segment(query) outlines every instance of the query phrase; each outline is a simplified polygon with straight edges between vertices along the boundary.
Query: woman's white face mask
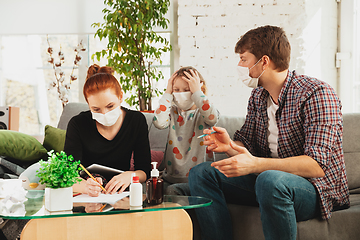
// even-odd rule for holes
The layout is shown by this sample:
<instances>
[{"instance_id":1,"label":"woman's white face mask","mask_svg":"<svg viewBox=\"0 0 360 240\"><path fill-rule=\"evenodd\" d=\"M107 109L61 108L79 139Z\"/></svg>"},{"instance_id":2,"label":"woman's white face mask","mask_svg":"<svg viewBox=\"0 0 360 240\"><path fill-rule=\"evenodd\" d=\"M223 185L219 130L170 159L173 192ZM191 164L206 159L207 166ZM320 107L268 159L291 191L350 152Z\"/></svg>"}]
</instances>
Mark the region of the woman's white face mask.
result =
<instances>
[{"instance_id":1,"label":"woman's white face mask","mask_svg":"<svg viewBox=\"0 0 360 240\"><path fill-rule=\"evenodd\" d=\"M186 111L187 110L191 108L194 104L194 103L191 98L192 93L190 92L174 92L173 95L174 99L173 100L176 105L181 109Z\"/></svg>"},{"instance_id":2,"label":"woman's white face mask","mask_svg":"<svg viewBox=\"0 0 360 240\"><path fill-rule=\"evenodd\" d=\"M259 78L261 77L265 70L256 78L254 78L250 77L249 72L253 67L254 67L260 62L261 58L249 69L248 67L237 66L237 70L239 78L247 87L254 88L258 87Z\"/></svg>"},{"instance_id":3,"label":"woman's white face mask","mask_svg":"<svg viewBox=\"0 0 360 240\"><path fill-rule=\"evenodd\" d=\"M121 106L119 106L114 109L104 114L91 112L92 114L92 118L98 122L99 123L105 126L113 126L122 114L120 107Z\"/></svg>"}]
</instances>

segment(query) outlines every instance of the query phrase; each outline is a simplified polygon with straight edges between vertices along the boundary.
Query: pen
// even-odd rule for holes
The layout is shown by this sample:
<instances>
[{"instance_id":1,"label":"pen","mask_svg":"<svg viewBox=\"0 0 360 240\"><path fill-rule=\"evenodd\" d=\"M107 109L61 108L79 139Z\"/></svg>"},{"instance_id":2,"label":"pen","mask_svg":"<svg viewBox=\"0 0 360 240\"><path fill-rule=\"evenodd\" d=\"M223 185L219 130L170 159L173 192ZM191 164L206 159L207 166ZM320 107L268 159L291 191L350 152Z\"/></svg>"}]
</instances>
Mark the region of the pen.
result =
<instances>
[{"instance_id":1,"label":"pen","mask_svg":"<svg viewBox=\"0 0 360 240\"><path fill-rule=\"evenodd\" d=\"M79 164L80 166L89 176L90 177L95 181L100 184L100 186L105 193L106 191L106 189L92 176L82 164Z\"/></svg>"},{"instance_id":2,"label":"pen","mask_svg":"<svg viewBox=\"0 0 360 240\"><path fill-rule=\"evenodd\" d=\"M99 210L99 212L102 212L104 208L106 205L105 203Z\"/></svg>"},{"instance_id":3,"label":"pen","mask_svg":"<svg viewBox=\"0 0 360 240\"><path fill-rule=\"evenodd\" d=\"M197 137L197 138L201 138L207 136L211 134L216 133L216 131L213 131L209 134L204 134Z\"/></svg>"}]
</instances>

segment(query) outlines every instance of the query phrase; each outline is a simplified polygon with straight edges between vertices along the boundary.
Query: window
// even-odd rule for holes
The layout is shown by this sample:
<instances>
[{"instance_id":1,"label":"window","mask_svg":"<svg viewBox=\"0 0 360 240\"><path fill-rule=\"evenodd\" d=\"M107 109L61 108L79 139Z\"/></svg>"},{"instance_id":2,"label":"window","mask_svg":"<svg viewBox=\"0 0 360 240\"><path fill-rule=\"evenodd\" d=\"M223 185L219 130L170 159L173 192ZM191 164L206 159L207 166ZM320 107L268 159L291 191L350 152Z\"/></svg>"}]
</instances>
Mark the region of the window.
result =
<instances>
[{"instance_id":1,"label":"window","mask_svg":"<svg viewBox=\"0 0 360 240\"><path fill-rule=\"evenodd\" d=\"M77 35L48 35L24 35L22 36L0 36L0 43L1 47L0 54L0 96L0 106L13 106L20 107L20 131L32 135L36 135L43 134L45 125L57 126L57 123L62 111L62 105L57 93L57 89L49 86L55 79L53 66L48 61L49 55L47 52L49 42L54 51L53 55L55 62L59 61L58 55L59 49L64 53L65 61L61 68L65 73L65 82L70 84L70 75L73 73L79 79L72 82L70 86L69 102L76 102L83 101L82 88L85 79L87 67L94 62L91 59L92 54L105 48L107 43L101 42L92 35L86 35L88 40L86 45L87 51L81 53L82 58L80 67L73 70L73 64L75 56L74 47L78 45L81 38ZM170 52L163 56L163 64L159 68L163 73L165 79L170 78ZM165 89L167 81L165 80L156 84L156 88ZM160 33L164 36L169 39L171 33ZM153 106L157 106L158 98L154 98ZM106 60L102 59L99 65L106 65Z\"/></svg>"},{"instance_id":2,"label":"window","mask_svg":"<svg viewBox=\"0 0 360 240\"><path fill-rule=\"evenodd\" d=\"M357 45L360 41L360 2L356 0L341 0L339 4L340 8L340 16L339 20L340 24L339 37L339 52L336 57L337 67L340 69L339 72L340 79L339 84L339 93L343 108L343 113L352 112L360 112L360 72L359 68L360 62L360 47Z\"/></svg>"},{"instance_id":3,"label":"window","mask_svg":"<svg viewBox=\"0 0 360 240\"><path fill-rule=\"evenodd\" d=\"M69 97L69 102L84 102L82 90L86 75L87 67L94 63L91 58L92 54L106 48L106 41L100 42L98 38L94 38L94 34L88 33L96 31L90 27L91 23L101 21L102 17L101 11L104 7L102 2L92 0L83 6L73 5L73 1L60 2L53 0L36 2L31 6L32 10L19 8L25 19L30 12L33 17L28 17L29 23L33 29L26 27L23 20L19 19L19 24L15 23L16 29L4 26L0 30L0 106L15 106L20 107L20 132L32 135L43 135L44 127L48 124L56 127L62 111L62 105L55 88L49 88L50 83L55 80L53 67L48 62L49 55L47 53L48 43L47 38L54 51L54 57L57 62L57 54L60 49L64 52L65 62L62 68L65 73L65 80L68 84L72 71L79 79L72 82ZM154 86L161 90L165 88L173 65L171 58L173 53L165 53L163 57L162 65L158 66L165 79ZM74 48L82 40L88 51L81 53L82 58L80 67L73 72ZM7 10L27 2L24 0L17 0L9 3L0 10L0 20L6 22ZM66 11L69 18L61 26L56 21L58 12ZM161 31L161 35L166 37L173 45L173 25L171 24L169 30ZM168 17L172 23L173 6L170 6ZM153 108L157 107L159 98L155 97L153 101ZM59 10L55 12L46 10L55 7L51 4L55 4ZM97 64L106 65L107 60L103 59ZM43 22L44 16L51 24ZM59 13L60 20L64 15ZM32 32L40 34L32 34Z\"/></svg>"}]
</instances>

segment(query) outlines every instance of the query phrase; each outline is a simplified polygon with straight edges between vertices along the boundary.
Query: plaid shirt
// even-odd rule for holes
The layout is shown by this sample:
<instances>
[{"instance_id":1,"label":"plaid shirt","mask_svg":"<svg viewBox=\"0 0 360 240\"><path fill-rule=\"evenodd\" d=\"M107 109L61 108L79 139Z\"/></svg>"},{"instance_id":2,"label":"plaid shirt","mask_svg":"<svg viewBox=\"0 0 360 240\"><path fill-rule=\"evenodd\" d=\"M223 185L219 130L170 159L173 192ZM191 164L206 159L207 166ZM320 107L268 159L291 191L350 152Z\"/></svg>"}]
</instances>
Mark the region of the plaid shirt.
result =
<instances>
[{"instance_id":1,"label":"plaid shirt","mask_svg":"<svg viewBox=\"0 0 360 240\"><path fill-rule=\"evenodd\" d=\"M341 103L333 89L327 84L316 79L312 78L289 71L283 87L278 98L279 108L276 113L276 120L278 128L278 152L279 158L284 158L302 155L306 155L317 161L325 173L325 177L308 179L315 187L319 193L321 214L323 219L329 219L334 208L348 207L350 204L349 197L348 182L345 167L342 144L343 126L341 108ZM245 146L254 156L263 157L270 157L270 151L267 138L268 121L267 110L267 101L269 94L264 88L259 87L253 90L248 105L248 111L245 123L240 130L236 131L234 139L242 142Z\"/></svg>"}]
</instances>

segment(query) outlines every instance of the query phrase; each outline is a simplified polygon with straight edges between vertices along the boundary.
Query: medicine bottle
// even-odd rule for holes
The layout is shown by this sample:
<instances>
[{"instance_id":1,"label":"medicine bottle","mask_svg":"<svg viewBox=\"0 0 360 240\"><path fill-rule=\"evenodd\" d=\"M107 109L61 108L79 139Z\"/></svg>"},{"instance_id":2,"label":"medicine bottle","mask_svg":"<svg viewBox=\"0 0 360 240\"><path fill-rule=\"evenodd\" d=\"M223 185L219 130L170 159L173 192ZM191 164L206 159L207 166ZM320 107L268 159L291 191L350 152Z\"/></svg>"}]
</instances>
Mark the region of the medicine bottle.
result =
<instances>
[{"instance_id":1,"label":"medicine bottle","mask_svg":"<svg viewBox=\"0 0 360 240\"><path fill-rule=\"evenodd\" d=\"M132 178L132 182L130 185L130 199L129 199L131 208L132 207L138 207L142 206L143 201L142 186L140 182L139 181L139 176L133 176Z\"/></svg>"},{"instance_id":2,"label":"medicine bottle","mask_svg":"<svg viewBox=\"0 0 360 240\"><path fill-rule=\"evenodd\" d=\"M159 178L159 172L157 168L156 170L156 166L157 162L152 162L153 166L153 168L151 172L151 176L146 182L146 200L148 204L153 205L159 204L163 202L163 179Z\"/></svg>"}]
</instances>

